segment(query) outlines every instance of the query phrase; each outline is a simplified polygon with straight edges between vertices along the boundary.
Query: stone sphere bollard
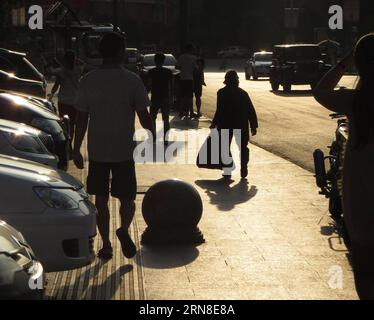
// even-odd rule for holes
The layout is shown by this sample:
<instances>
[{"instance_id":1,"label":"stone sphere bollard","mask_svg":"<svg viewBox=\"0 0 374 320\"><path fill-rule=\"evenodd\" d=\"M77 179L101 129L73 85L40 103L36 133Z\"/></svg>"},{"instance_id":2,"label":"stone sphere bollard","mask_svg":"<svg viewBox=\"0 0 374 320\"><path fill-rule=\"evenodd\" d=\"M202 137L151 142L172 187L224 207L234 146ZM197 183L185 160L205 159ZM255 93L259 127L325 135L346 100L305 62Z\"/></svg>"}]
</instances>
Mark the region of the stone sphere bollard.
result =
<instances>
[{"instance_id":1,"label":"stone sphere bollard","mask_svg":"<svg viewBox=\"0 0 374 320\"><path fill-rule=\"evenodd\" d=\"M205 242L204 238L197 225L201 219L203 210L203 206L201 198L197 190L191 185L180 180L175 179L162 181L157 183L146 192L142 205L142 211L144 219L148 226L142 236L142 245L199 245Z\"/></svg>"}]
</instances>

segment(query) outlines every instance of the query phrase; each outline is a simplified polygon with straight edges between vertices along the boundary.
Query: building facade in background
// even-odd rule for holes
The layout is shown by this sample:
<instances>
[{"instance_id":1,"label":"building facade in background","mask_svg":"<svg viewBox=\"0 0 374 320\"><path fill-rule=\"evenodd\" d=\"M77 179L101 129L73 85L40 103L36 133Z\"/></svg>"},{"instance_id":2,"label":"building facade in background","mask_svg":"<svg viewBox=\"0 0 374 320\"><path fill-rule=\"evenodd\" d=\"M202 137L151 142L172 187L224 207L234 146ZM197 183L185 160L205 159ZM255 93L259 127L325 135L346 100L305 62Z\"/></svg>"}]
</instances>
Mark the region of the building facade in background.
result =
<instances>
[{"instance_id":1,"label":"building facade in background","mask_svg":"<svg viewBox=\"0 0 374 320\"><path fill-rule=\"evenodd\" d=\"M181 40L194 43L200 47L208 55L212 55L218 50L230 45L242 45L254 50L265 49L271 49L274 44L289 42L317 42L324 39L333 39L347 46L351 46L360 35L374 30L374 11L373 0L237 0L233 1L221 0L117 0L116 20L120 28L126 32L128 39L129 45L139 47L149 44L172 50L179 48ZM14 43L15 46L28 42L38 33L31 33L27 28L27 8L33 4L39 4L47 8L57 1L51 0L0 0L0 42ZM115 21L113 8L114 0L65 0L79 18L92 23L111 23ZM344 8L344 30L328 30L328 8L336 3ZM184 13L180 11L185 8Z\"/></svg>"},{"instance_id":2,"label":"building facade in background","mask_svg":"<svg viewBox=\"0 0 374 320\"><path fill-rule=\"evenodd\" d=\"M139 46L150 43L162 46L171 45L176 41L177 34L175 28L178 18L178 1L172 0L117 0L117 19L119 27L126 32L130 45ZM91 22L113 22L113 0L89 0L84 18Z\"/></svg>"}]
</instances>

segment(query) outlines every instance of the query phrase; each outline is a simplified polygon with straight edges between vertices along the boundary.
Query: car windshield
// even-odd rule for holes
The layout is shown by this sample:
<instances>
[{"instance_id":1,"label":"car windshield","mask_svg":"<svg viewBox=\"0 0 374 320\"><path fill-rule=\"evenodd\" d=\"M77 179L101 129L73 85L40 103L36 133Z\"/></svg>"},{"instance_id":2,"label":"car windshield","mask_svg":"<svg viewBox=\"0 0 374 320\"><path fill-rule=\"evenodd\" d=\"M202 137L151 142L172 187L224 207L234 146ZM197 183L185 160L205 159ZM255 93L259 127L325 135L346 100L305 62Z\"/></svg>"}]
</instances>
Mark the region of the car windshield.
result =
<instances>
[{"instance_id":1,"label":"car windshield","mask_svg":"<svg viewBox=\"0 0 374 320\"><path fill-rule=\"evenodd\" d=\"M152 55L148 55L144 57L143 63L145 67L150 67L155 66L154 57L156 56ZM166 55L164 66L175 67L177 62L174 56L170 55Z\"/></svg>"},{"instance_id":2,"label":"car windshield","mask_svg":"<svg viewBox=\"0 0 374 320\"><path fill-rule=\"evenodd\" d=\"M261 54L256 54L254 57L255 61L264 62L271 62L272 60L273 55L270 53L263 53Z\"/></svg>"},{"instance_id":3,"label":"car windshield","mask_svg":"<svg viewBox=\"0 0 374 320\"><path fill-rule=\"evenodd\" d=\"M44 79L43 75L42 75L30 61L24 57L22 59L23 63L24 64L20 65L19 72L19 77L29 79L40 81L43 81Z\"/></svg>"},{"instance_id":4,"label":"car windshield","mask_svg":"<svg viewBox=\"0 0 374 320\"><path fill-rule=\"evenodd\" d=\"M20 78L33 80L38 81L43 81L44 79L43 75L39 72L36 68L27 58L20 55L15 55L7 58L0 57L0 69L8 73L12 73Z\"/></svg>"},{"instance_id":5,"label":"car windshield","mask_svg":"<svg viewBox=\"0 0 374 320\"><path fill-rule=\"evenodd\" d=\"M321 53L319 47L315 46L306 46L302 47L291 47L286 49L285 54L285 58L291 60L301 60L320 59L321 57Z\"/></svg>"}]
</instances>

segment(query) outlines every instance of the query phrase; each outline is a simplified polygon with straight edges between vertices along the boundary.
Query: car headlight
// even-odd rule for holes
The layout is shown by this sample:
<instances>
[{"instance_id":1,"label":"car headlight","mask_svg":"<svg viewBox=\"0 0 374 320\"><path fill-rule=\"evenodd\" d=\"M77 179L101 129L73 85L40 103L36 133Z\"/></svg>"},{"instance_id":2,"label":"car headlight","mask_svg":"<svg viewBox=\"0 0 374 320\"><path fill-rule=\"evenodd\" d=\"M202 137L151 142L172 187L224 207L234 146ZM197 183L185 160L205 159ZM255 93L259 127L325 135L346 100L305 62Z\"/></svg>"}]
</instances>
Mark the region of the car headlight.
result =
<instances>
[{"instance_id":1,"label":"car headlight","mask_svg":"<svg viewBox=\"0 0 374 320\"><path fill-rule=\"evenodd\" d=\"M60 125L59 125L57 121L51 119L39 118L34 118L31 122L31 126L35 127L41 130L50 134L55 135L62 133L62 129Z\"/></svg>"},{"instance_id":2,"label":"car headlight","mask_svg":"<svg viewBox=\"0 0 374 320\"><path fill-rule=\"evenodd\" d=\"M11 145L17 150L25 152L39 154L43 154L48 153L48 152L39 141L39 139L38 138L28 134L8 131L4 131L3 134Z\"/></svg>"},{"instance_id":3,"label":"car headlight","mask_svg":"<svg viewBox=\"0 0 374 320\"><path fill-rule=\"evenodd\" d=\"M48 207L56 209L65 210L73 210L79 208L79 200L77 199L78 193L72 189L66 189L43 187L35 187L34 190L38 196Z\"/></svg>"}]
</instances>

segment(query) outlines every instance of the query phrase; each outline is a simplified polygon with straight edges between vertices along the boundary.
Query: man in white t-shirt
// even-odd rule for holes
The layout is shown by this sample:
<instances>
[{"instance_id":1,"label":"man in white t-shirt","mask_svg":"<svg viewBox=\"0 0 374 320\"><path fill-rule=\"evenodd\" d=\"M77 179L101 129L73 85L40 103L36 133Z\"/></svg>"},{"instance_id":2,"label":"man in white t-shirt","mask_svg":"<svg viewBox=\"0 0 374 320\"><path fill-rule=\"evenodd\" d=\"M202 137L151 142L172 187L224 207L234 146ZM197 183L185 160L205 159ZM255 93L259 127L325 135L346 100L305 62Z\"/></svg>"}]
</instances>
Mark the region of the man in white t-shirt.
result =
<instances>
[{"instance_id":1,"label":"man in white t-shirt","mask_svg":"<svg viewBox=\"0 0 374 320\"><path fill-rule=\"evenodd\" d=\"M196 62L197 58L194 54L194 46L190 44L185 47L185 53L180 56L178 60L176 68L180 70L180 103L181 105L180 116L188 116L188 112L191 118L196 116L193 111L193 96L194 82L193 84L194 76L194 71L196 67Z\"/></svg>"},{"instance_id":2,"label":"man in white t-shirt","mask_svg":"<svg viewBox=\"0 0 374 320\"><path fill-rule=\"evenodd\" d=\"M97 220L99 232L103 241L103 247L99 252L98 256L104 259L110 259L113 255L112 245L109 238L110 220L108 204L110 194L121 201L120 211L122 226L116 233L121 243L123 255L131 259L136 253L136 248L128 232L135 213L135 201L137 190L135 167L133 156L135 145L133 138L135 130L135 113L137 114L143 127L155 135L152 120L148 112L148 99L143 83L138 76L122 67L125 55L125 39L117 33L111 33L104 36L100 45L100 50L103 57L103 64L100 69L90 72L81 79L75 105L78 111L78 124L73 154L74 162L78 168L83 169L83 160L80 150L88 125L88 144L89 170L87 180L87 192L96 196L96 206L98 210Z\"/></svg>"}]
</instances>

